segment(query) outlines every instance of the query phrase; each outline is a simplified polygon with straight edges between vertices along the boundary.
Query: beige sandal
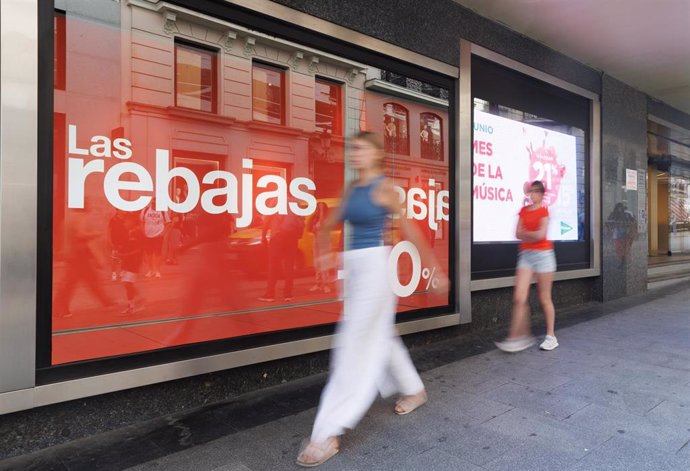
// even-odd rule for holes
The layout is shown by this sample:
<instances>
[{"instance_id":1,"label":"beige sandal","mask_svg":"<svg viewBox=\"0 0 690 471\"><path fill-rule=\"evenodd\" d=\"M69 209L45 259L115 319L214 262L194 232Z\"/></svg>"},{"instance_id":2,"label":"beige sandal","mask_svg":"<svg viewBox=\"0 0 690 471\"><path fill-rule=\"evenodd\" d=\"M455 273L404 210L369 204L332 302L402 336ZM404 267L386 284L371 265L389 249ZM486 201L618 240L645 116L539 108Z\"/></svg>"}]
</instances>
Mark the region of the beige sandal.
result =
<instances>
[{"instance_id":1,"label":"beige sandal","mask_svg":"<svg viewBox=\"0 0 690 471\"><path fill-rule=\"evenodd\" d=\"M424 389L418 393L414 395L408 395L400 397L396 403L395 408L395 413L399 415L404 415L408 414L412 412L427 402L428 398L426 391Z\"/></svg>"},{"instance_id":2,"label":"beige sandal","mask_svg":"<svg viewBox=\"0 0 690 471\"><path fill-rule=\"evenodd\" d=\"M303 467L315 467L322 464L334 456L339 452L339 439L336 437L331 437L324 442L318 443L311 441L305 442L297 458L296 464Z\"/></svg>"}]
</instances>

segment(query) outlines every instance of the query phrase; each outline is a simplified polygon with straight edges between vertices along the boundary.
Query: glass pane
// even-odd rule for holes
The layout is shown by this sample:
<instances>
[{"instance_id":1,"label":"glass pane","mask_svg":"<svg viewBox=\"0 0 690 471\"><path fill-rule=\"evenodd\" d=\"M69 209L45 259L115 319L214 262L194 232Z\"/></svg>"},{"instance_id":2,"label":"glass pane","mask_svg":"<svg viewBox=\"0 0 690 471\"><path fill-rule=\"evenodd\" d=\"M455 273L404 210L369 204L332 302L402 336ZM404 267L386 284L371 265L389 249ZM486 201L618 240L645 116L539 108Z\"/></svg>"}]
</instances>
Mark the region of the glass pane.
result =
<instances>
[{"instance_id":1,"label":"glass pane","mask_svg":"<svg viewBox=\"0 0 690 471\"><path fill-rule=\"evenodd\" d=\"M397 154L409 155L410 151L408 115L408 110L403 106L397 103L386 103L384 106L384 143L386 152Z\"/></svg>"},{"instance_id":2,"label":"glass pane","mask_svg":"<svg viewBox=\"0 0 690 471\"><path fill-rule=\"evenodd\" d=\"M345 151L348 138L363 128L384 135L385 103L395 103L391 110L400 144L385 156L385 174L393 181L408 219L418 224L444 270L448 272L452 221L449 214L451 176L448 170L448 109L368 90L365 80L383 74L374 63L346 83L353 66L351 59L320 55L317 79L306 61L296 66L286 61L303 47L266 36L250 55L236 45L219 55L209 51L220 47L228 26L178 15L176 39L160 34L165 15L133 2L67 2L66 29L70 34L64 62L69 80L67 90L54 95L52 312L40 315L52 315L52 363L59 364L144 352L202 342L242 338L335 323L342 309L338 272L319 266L315 235L326 214L339 210L344 187L354 176ZM415 271L408 244L388 276L410 289L399 294L398 312L448 305L448 297L429 293L434 268L423 258ZM441 160L422 159L419 138L409 139L409 130L421 130L420 115L434 114L442 149ZM332 258L349 242L349 228L340 225L330 235ZM386 239L391 244L403 243L397 221L390 219ZM448 91L426 87L436 101ZM238 26L236 44L245 44L244 30ZM215 113L181 113L179 107ZM264 66L260 60L279 62L283 67ZM129 18L137 28L121 25L121 18ZM199 49L181 41L199 42ZM347 108L342 101L353 98Z\"/></svg>"},{"instance_id":3,"label":"glass pane","mask_svg":"<svg viewBox=\"0 0 690 471\"><path fill-rule=\"evenodd\" d=\"M473 158L473 242L515 242L515 228L520 207L532 203L527 192L531 181L540 180L545 184L546 192L543 204L549 207L550 219L548 239L561 241L584 240L585 198L585 135L583 130L501 105L475 99Z\"/></svg>"},{"instance_id":4,"label":"glass pane","mask_svg":"<svg viewBox=\"0 0 690 471\"><path fill-rule=\"evenodd\" d=\"M420 117L420 139L421 157L430 160L443 160L442 137L442 125L441 120L437 115L429 113L423 113Z\"/></svg>"},{"instance_id":5,"label":"glass pane","mask_svg":"<svg viewBox=\"0 0 690 471\"><path fill-rule=\"evenodd\" d=\"M253 97L253 119L276 124L283 124L283 70L272 68L262 65L254 64L253 69L252 89Z\"/></svg>"},{"instance_id":6,"label":"glass pane","mask_svg":"<svg viewBox=\"0 0 690 471\"><path fill-rule=\"evenodd\" d=\"M341 116L342 112L341 103L341 86L321 80L316 80L315 87L315 124L318 132L338 135L342 135L341 122Z\"/></svg>"},{"instance_id":7,"label":"glass pane","mask_svg":"<svg viewBox=\"0 0 690 471\"><path fill-rule=\"evenodd\" d=\"M214 107L215 57L214 53L184 44L176 44L176 102L177 106L203 111L214 112Z\"/></svg>"}]
</instances>

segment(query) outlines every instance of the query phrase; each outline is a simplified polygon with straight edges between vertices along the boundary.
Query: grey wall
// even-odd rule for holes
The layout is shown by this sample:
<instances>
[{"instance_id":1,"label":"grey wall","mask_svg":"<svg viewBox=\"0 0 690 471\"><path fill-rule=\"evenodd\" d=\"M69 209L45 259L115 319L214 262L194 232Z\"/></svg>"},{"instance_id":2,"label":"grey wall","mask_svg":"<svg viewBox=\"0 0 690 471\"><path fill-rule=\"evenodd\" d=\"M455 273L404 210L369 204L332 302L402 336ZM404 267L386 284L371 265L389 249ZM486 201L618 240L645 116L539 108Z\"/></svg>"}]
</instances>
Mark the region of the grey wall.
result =
<instances>
[{"instance_id":1,"label":"grey wall","mask_svg":"<svg viewBox=\"0 0 690 471\"><path fill-rule=\"evenodd\" d=\"M690 131L690 115L674 108L665 103L650 97L648 97L647 105L649 114L663 119L687 130Z\"/></svg>"},{"instance_id":2,"label":"grey wall","mask_svg":"<svg viewBox=\"0 0 690 471\"><path fill-rule=\"evenodd\" d=\"M506 325L510 322L513 288L502 288L500 289L473 292L471 296L472 300L472 330L489 330ZM566 308L583 305L593 300L593 294L595 287L595 279L590 278L558 282L554 284L552 295L557 315L557 329L559 312ZM542 313L536 290L536 285L531 285L528 301L530 313L534 324L542 323ZM534 333L542 334L535 328Z\"/></svg>"},{"instance_id":3,"label":"grey wall","mask_svg":"<svg viewBox=\"0 0 690 471\"><path fill-rule=\"evenodd\" d=\"M458 66L459 57L459 39L465 39L576 85L596 93L600 93L600 76L595 70L526 37L482 17L450 0L421 1L417 0L381 0L374 2L367 0L273 0L278 3L447 63Z\"/></svg>"},{"instance_id":4,"label":"grey wall","mask_svg":"<svg viewBox=\"0 0 690 471\"><path fill-rule=\"evenodd\" d=\"M633 294L645 292L647 283L647 258L648 254L646 206L647 130L647 96L612 77L604 75L602 79L601 111L602 131L602 228L602 273L596 291L597 298L606 301ZM613 236L614 223L608 221L617 202L624 202L637 223L638 229L637 237L633 240L629 251L620 251ZM638 170L637 189L633 190L626 189L626 169Z\"/></svg>"}]
</instances>

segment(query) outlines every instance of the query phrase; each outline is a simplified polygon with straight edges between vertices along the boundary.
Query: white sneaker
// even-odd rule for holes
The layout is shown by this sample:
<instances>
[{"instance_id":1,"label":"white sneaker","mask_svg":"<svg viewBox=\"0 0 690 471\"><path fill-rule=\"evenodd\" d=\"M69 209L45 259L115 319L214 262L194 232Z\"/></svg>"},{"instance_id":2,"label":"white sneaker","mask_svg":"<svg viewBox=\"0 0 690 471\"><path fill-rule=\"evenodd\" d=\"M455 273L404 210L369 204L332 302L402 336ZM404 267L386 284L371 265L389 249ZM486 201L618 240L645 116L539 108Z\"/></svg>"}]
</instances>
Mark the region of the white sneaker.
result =
<instances>
[{"instance_id":1,"label":"white sneaker","mask_svg":"<svg viewBox=\"0 0 690 471\"><path fill-rule=\"evenodd\" d=\"M501 342L494 342L497 347L504 352L513 353L522 351L530 347L535 344L535 339L531 336L524 336L511 339L507 339Z\"/></svg>"},{"instance_id":2,"label":"white sneaker","mask_svg":"<svg viewBox=\"0 0 690 471\"><path fill-rule=\"evenodd\" d=\"M549 351L553 350L559 346L556 336L546 335L544 341L541 343L539 348L542 350Z\"/></svg>"}]
</instances>

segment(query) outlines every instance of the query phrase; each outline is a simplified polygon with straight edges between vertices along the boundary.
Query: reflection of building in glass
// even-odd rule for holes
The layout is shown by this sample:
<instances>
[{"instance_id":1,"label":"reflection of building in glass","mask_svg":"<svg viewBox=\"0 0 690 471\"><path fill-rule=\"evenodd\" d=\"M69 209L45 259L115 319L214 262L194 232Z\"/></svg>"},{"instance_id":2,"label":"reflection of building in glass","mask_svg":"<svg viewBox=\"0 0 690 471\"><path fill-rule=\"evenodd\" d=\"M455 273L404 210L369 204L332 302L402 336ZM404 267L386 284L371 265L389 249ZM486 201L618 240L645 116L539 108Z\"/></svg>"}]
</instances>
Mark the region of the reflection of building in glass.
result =
<instances>
[{"instance_id":1,"label":"reflection of building in glass","mask_svg":"<svg viewBox=\"0 0 690 471\"><path fill-rule=\"evenodd\" d=\"M76 184L83 190L87 220L95 230L94 251L110 255L112 242L102 235L119 202L127 204L152 198L167 201L176 218L175 236L163 242L169 262L151 277L142 276L137 287L146 299L146 310L132 313L145 330L152 319L163 320L158 341L126 348L115 343L107 353L75 347L68 352L64 345L90 336L79 329L117 330L123 322L114 309L103 309L97 298L76 294L68 307L81 324L74 330L61 317L55 324L54 363L61 363L203 341L254 334L253 314L246 314L245 330L236 326L237 312L286 309L282 299L271 305L257 304L264 289L269 256L262 232L282 198L291 210L309 203L293 193L295 180L313 184L300 190L331 211L337 211L347 174L344 140L361 128L383 134L388 119L393 140L386 161L386 174L395 179L402 204L435 246L439 260L448 261L449 174L447 141L448 102L430 95L431 89L406 79L396 92L368 88L368 77L380 78L381 70L162 2L113 2L101 0L98 18L70 8L65 15L56 15L55 87L55 96L53 241L56 256L76 216L66 202ZM304 279L314 283L314 236L309 224L313 215L301 215L304 226L295 256L295 298L307 298ZM121 282L115 269L90 278L119 304L123 302ZM316 321L293 316L275 330L333 321L325 313ZM53 280L69 279L57 255L53 262ZM125 141L128 155L115 154L107 147L116 140ZM332 246L342 246L342 229L332 235ZM429 144L422 145L418 133L428 127ZM133 213L138 225L140 209L121 209ZM323 296L305 301L327 302ZM67 167L74 160L77 174ZM191 206L182 210L179 205L189 201Z\"/></svg>"},{"instance_id":2,"label":"reflection of building in glass","mask_svg":"<svg viewBox=\"0 0 690 471\"><path fill-rule=\"evenodd\" d=\"M252 65L252 100L253 120L276 124L284 124L285 94L285 73L283 69L263 64L255 61Z\"/></svg>"},{"instance_id":3,"label":"reflection of building in glass","mask_svg":"<svg viewBox=\"0 0 690 471\"><path fill-rule=\"evenodd\" d=\"M384 103L384 140L386 153L401 154L409 155L410 151L409 134L408 110L402 105L395 103Z\"/></svg>"},{"instance_id":4,"label":"reflection of building in glass","mask_svg":"<svg viewBox=\"0 0 690 471\"><path fill-rule=\"evenodd\" d=\"M442 120L438 115L431 113L420 113L420 154L422 158L430 160L443 160L443 147Z\"/></svg>"},{"instance_id":5,"label":"reflection of building in glass","mask_svg":"<svg viewBox=\"0 0 690 471\"><path fill-rule=\"evenodd\" d=\"M175 45L175 104L180 107L209 112L216 112L216 101L217 89L216 79L217 73L217 53L194 44L190 44L176 40Z\"/></svg>"}]
</instances>

